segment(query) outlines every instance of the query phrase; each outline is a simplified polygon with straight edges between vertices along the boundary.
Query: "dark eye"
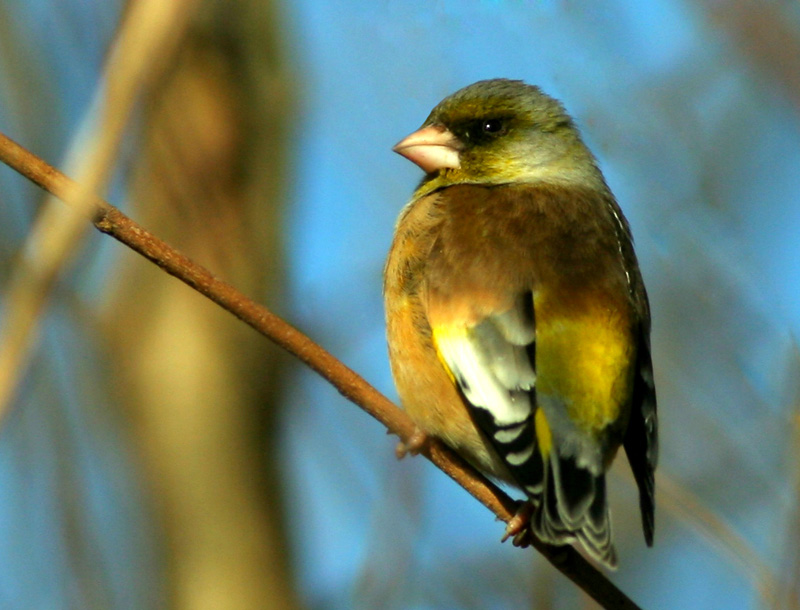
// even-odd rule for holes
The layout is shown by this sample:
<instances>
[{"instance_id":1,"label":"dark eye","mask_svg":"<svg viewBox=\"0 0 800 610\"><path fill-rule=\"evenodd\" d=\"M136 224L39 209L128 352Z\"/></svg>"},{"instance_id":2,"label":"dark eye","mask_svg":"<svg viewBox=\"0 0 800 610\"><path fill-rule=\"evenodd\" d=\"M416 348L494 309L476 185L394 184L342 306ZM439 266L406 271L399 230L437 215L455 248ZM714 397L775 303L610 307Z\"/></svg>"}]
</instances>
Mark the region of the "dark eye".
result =
<instances>
[{"instance_id":1,"label":"dark eye","mask_svg":"<svg viewBox=\"0 0 800 610\"><path fill-rule=\"evenodd\" d=\"M465 141L476 145L487 144L508 131L509 120L505 118L480 118L454 123L451 128L454 133Z\"/></svg>"},{"instance_id":2,"label":"dark eye","mask_svg":"<svg viewBox=\"0 0 800 610\"><path fill-rule=\"evenodd\" d=\"M503 131L504 127L503 122L499 119L487 119L482 121L481 128L484 133L491 134L497 134Z\"/></svg>"}]
</instances>

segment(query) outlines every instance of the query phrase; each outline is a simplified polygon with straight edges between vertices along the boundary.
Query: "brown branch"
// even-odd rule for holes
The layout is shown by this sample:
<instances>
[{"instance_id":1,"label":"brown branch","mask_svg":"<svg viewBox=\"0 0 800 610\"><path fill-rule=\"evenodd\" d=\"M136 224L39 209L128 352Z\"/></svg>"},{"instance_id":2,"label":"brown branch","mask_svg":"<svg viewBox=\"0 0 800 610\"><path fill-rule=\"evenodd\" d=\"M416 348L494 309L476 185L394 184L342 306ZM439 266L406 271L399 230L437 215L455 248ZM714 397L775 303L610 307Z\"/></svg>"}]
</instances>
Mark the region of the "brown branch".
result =
<instances>
[{"instance_id":1,"label":"brown branch","mask_svg":"<svg viewBox=\"0 0 800 610\"><path fill-rule=\"evenodd\" d=\"M106 202L98 198L95 202L97 212L91 220L100 231L113 237L210 299L295 356L327 380L345 397L356 404L386 426L390 432L406 442L414 432L414 425L406 414L354 372L302 333L228 284L214 277L211 273L147 231ZM572 547L556 547L534 540L533 545L558 569L603 607L608 609L635 610L639 607ZM494 485L443 444L434 440L421 453L465 489L500 519L507 522L514 514L517 502ZM39 186L69 204L76 185L71 179L0 133L0 160Z\"/></svg>"}]
</instances>

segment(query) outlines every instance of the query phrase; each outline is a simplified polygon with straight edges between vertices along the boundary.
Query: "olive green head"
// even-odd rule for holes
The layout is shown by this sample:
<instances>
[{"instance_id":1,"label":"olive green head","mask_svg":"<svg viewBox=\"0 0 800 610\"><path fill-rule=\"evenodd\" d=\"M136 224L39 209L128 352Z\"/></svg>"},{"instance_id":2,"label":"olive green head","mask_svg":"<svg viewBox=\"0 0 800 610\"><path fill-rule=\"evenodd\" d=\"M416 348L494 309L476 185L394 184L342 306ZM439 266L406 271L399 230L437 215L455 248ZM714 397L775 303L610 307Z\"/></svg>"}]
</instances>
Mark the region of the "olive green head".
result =
<instances>
[{"instance_id":1,"label":"olive green head","mask_svg":"<svg viewBox=\"0 0 800 610\"><path fill-rule=\"evenodd\" d=\"M447 97L434 108L420 129L397 145L396 150L422 167L428 174L424 182L426 192L450 184L468 183L489 185L528 182L547 182L598 187L605 185L591 153L583 143L573 121L560 102L544 93L537 87L516 80L494 79L474 83Z\"/></svg>"}]
</instances>

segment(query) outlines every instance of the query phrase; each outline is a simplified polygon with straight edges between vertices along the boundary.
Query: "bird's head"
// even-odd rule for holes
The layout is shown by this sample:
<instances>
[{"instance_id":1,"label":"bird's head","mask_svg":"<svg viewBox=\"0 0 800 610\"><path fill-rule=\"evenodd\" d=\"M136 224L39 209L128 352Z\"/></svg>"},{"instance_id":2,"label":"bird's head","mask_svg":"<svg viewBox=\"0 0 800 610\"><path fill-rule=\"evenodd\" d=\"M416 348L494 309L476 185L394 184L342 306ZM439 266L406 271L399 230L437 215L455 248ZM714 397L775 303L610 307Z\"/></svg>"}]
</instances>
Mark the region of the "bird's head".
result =
<instances>
[{"instance_id":1,"label":"bird's head","mask_svg":"<svg viewBox=\"0 0 800 610\"><path fill-rule=\"evenodd\" d=\"M427 192L454 184L475 184L490 185L544 182L602 188L604 183L593 156L584 144L572 120L559 101L543 93L539 88L516 80L496 79L477 82L460 90L446 98L435 107L420 129L399 142L393 150L420 166L427 174L422 187Z\"/></svg>"}]
</instances>

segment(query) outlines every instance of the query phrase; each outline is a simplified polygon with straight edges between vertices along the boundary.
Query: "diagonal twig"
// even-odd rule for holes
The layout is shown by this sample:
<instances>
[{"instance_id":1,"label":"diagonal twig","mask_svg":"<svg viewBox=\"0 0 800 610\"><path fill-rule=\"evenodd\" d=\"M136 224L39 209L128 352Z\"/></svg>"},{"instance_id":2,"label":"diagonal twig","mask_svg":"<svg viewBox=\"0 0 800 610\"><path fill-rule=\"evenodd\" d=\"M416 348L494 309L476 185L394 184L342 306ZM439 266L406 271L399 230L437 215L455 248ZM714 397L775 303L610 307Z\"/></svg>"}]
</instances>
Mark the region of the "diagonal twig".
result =
<instances>
[{"instance_id":1,"label":"diagonal twig","mask_svg":"<svg viewBox=\"0 0 800 610\"><path fill-rule=\"evenodd\" d=\"M101 231L113 237L219 305L292 354L332 384L344 397L353 402L382 423L403 441L408 441L414 432L414 425L406 414L353 371L309 338L264 307L255 302L146 230L102 199L94 197L92 209L96 210L89 220ZM639 607L572 547L554 547L534 539L533 544L551 563L604 608L619 610L635 610ZM442 443L433 440L423 448L421 453L465 489L500 519L507 522L515 513L517 502L495 486ZM0 160L48 192L70 204L76 185L72 180L0 132Z\"/></svg>"}]
</instances>

